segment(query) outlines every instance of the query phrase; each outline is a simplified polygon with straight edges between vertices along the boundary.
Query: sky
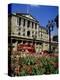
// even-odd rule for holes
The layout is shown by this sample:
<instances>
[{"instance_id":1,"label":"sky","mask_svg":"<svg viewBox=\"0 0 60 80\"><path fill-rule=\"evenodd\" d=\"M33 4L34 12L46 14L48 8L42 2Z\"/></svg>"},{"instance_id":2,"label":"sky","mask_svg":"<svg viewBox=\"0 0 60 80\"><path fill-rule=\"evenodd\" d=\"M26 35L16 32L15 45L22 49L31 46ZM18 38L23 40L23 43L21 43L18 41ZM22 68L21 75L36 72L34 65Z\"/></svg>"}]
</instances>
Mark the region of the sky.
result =
<instances>
[{"instance_id":1,"label":"sky","mask_svg":"<svg viewBox=\"0 0 60 80\"><path fill-rule=\"evenodd\" d=\"M23 4L11 4L8 9L8 12L17 13L26 13L30 14L35 18L37 19L35 20L38 20L40 25L44 27L46 27L47 23L48 25L48 20L50 20L51 21L52 19L53 21L56 16L57 14L58 16L58 7L56 6L51 6L47 5L49 6L44 5L46 6L42 5L37 5ZM58 32L57 28L56 27L55 25L54 32L53 30L52 35L56 35Z\"/></svg>"}]
</instances>

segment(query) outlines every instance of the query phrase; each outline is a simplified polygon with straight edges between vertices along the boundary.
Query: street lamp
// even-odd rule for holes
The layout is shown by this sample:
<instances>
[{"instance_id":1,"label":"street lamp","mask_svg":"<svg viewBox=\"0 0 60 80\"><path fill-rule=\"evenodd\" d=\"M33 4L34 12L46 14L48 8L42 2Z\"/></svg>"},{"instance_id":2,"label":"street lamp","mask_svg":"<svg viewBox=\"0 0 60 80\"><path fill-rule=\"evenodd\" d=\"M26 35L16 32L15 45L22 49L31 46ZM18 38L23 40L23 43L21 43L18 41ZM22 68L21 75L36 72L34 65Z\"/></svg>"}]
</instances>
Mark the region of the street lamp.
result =
<instances>
[{"instance_id":1,"label":"street lamp","mask_svg":"<svg viewBox=\"0 0 60 80\"><path fill-rule=\"evenodd\" d=\"M51 52L51 31L53 31L53 28L55 24L56 23L52 20L53 21L48 21L48 23L46 27L47 27L49 35L49 52Z\"/></svg>"}]
</instances>

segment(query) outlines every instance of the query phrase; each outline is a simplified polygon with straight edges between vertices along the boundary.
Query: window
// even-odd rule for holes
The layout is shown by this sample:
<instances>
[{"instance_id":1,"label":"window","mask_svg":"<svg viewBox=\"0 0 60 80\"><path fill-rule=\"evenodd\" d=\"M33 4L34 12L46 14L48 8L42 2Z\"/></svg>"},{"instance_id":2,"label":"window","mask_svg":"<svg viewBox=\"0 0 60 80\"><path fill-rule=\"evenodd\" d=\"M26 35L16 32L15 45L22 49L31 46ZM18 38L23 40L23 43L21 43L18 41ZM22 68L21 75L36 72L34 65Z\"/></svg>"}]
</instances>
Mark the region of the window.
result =
<instances>
[{"instance_id":1,"label":"window","mask_svg":"<svg viewBox=\"0 0 60 80\"><path fill-rule=\"evenodd\" d=\"M25 26L25 18L23 21L23 26Z\"/></svg>"},{"instance_id":2,"label":"window","mask_svg":"<svg viewBox=\"0 0 60 80\"><path fill-rule=\"evenodd\" d=\"M18 29L21 30L21 28Z\"/></svg>"},{"instance_id":3,"label":"window","mask_svg":"<svg viewBox=\"0 0 60 80\"><path fill-rule=\"evenodd\" d=\"M30 31L27 31L27 36L30 36Z\"/></svg>"},{"instance_id":4,"label":"window","mask_svg":"<svg viewBox=\"0 0 60 80\"><path fill-rule=\"evenodd\" d=\"M20 32L17 34L20 35Z\"/></svg>"},{"instance_id":5,"label":"window","mask_svg":"<svg viewBox=\"0 0 60 80\"><path fill-rule=\"evenodd\" d=\"M19 18L19 27L21 24L21 18Z\"/></svg>"},{"instance_id":6,"label":"window","mask_svg":"<svg viewBox=\"0 0 60 80\"><path fill-rule=\"evenodd\" d=\"M42 43L39 44L42 45Z\"/></svg>"},{"instance_id":7,"label":"window","mask_svg":"<svg viewBox=\"0 0 60 80\"><path fill-rule=\"evenodd\" d=\"M34 35L31 36L34 37Z\"/></svg>"},{"instance_id":8,"label":"window","mask_svg":"<svg viewBox=\"0 0 60 80\"><path fill-rule=\"evenodd\" d=\"M37 34L37 31L34 33Z\"/></svg>"},{"instance_id":9,"label":"window","mask_svg":"<svg viewBox=\"0 0 60 80\"><path fill-rule=\"evenodd\" d=\"M32 21L32 29L34 27L34 23Z\"/></svg>"},{"instance_id":10,"label":"window","mask_svg":"<svg viewBox=\"0 0 60 80\"><path fill-rule=\"evenodd\" d=\"M30 27L30 21L28 21L27 26L28 27Z\"/></svg>"},{"instance_id":11,"label":"window","mask_svg":"<svg viewBox=\"0 0 60 80\"><path fill-rule=\"evenodd\" d=\"M23 32L25 32L25 29L23 29Z\"/></svg>"},{"instance_id":12,"label":"window","mask_svg":"<svg viewBox=\"0 0 60 80\"><path fill-rule=\"evenodd\" d=\"M23 33L23 36L25 36L25 33Z\"/></svg>"}]
</instances>

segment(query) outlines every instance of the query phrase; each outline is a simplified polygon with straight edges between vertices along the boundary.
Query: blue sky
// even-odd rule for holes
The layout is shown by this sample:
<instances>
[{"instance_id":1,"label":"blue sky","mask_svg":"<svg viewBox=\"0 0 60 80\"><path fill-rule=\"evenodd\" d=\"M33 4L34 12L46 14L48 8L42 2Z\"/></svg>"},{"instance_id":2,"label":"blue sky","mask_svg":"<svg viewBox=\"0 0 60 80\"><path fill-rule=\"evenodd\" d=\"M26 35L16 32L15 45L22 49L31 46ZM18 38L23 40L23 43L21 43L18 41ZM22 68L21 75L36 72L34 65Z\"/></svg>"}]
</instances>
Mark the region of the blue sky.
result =
<instances>
[{"instance_id":1,"label":"blue sky","mask_svg":"<svg viewBox=\"0 0 60 80\"><path fill-rule=\"evenodd\" d=\"M32 15L34 17L39 21L40 25L46 27L46 26L48 22L48 20L53 20L56 16L57 14L58 16L58 7L56 6L50 6L36 5L31 5L27 4L29 5L23 4L11 4L11 8L9 6L9 11L10 13L10 8L12 13L28 13ZM53 34L57 34L57 28L55 28L55 30Z\"/></svg>"}]
</instances>

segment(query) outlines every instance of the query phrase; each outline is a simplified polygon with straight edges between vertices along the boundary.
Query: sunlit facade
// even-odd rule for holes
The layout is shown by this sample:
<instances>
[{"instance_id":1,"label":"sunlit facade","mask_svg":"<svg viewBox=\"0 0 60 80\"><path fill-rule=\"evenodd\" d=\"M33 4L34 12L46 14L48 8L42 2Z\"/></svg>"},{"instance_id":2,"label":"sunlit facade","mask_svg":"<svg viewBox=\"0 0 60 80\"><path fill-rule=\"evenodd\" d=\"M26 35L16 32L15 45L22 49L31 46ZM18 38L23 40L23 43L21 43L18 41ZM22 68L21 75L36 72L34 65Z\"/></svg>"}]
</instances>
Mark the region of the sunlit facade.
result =
<instances>
[{"instance_id":1,"label":"sunlit facade","mask_svg":"<svg viewBox=\"0 0 60 80\"><path fill-rule=\"evenodd\" d=\"M40 25L38 21L32 16L29 14L24 14L18 13L20 14L16 13L18 14L12 13L14 14L9 14L8 23L8 27L9 25L8 29L9 37L11 37L11 41L13 46L16 42L17 46L19 44L28 44L26 43L33 44L34 42L35 46L36 52L39 52L43 50L49 50L49 45L48 40L49 42L49 37L47 29L41 26Z\"/></svg>"}]
</instances>

